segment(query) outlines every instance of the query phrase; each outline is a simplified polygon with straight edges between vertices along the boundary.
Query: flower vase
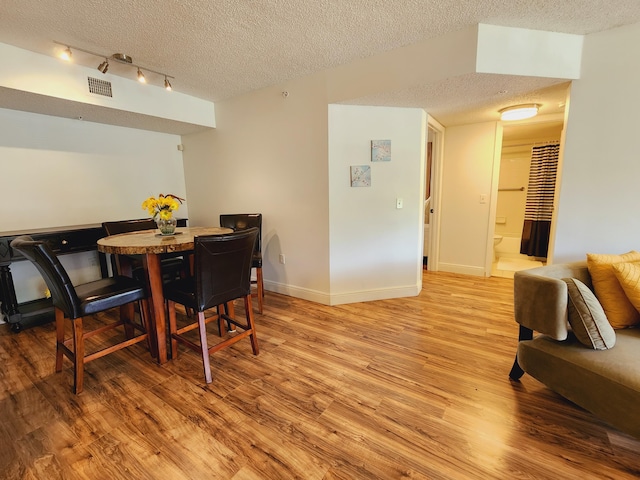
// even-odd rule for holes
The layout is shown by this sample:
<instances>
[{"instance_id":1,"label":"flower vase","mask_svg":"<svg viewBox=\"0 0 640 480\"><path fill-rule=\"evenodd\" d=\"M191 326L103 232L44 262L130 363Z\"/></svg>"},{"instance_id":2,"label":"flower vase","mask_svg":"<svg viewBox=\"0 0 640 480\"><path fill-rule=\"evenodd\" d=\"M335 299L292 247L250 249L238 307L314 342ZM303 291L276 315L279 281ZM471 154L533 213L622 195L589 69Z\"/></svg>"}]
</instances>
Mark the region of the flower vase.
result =
<instances>
[{"instance_id":1,"label":"flower vase","mask_svg":"<svg viewBox=\"0 0 640 480\"><path fill-rule=\"evenodd\" d=\"M177 224L177 219L173 218L165 219L159 218L156 222L157 226L160 231L162 235L174 235Z\"/></svg>"}]
</instances>

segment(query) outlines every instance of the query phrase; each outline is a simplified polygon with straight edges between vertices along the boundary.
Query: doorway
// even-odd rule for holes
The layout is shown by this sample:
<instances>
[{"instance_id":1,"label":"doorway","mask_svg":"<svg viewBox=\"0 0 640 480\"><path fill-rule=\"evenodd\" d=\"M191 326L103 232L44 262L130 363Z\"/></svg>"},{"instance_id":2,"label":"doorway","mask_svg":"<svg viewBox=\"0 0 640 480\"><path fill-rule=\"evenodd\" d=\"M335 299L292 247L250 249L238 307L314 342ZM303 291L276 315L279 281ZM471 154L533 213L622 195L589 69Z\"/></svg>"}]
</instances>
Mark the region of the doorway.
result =
<instances>
[{"instance_id":1,"label":"doorway","mask_svg":"<svg viewBox=\"0 0 640 480\"><path fill-rule=\"evenodd\" d=\"M563 118L539 119L532 123L504 124L496 207L491 275L501 277L512 278L516 271L546 265L546 257L535 257L521 253L521 247L531 166L532 152L534 148L560 142L563 128Z\"/></svg>"},{"instance_id":2,"label":"doorway","mask_svg":"<svg viewBox=\"0 0 640 480\"><path fill-rule=\"evenodd\" d=\"M428 116L425 155L425 188L423 218L423 227L424 231L423 242L423 268L433 271L438 271L439 239L439 220L438 209L440 202L443 151L444 145L444 127L432 117Z\"/></svg>"}]
</instances>

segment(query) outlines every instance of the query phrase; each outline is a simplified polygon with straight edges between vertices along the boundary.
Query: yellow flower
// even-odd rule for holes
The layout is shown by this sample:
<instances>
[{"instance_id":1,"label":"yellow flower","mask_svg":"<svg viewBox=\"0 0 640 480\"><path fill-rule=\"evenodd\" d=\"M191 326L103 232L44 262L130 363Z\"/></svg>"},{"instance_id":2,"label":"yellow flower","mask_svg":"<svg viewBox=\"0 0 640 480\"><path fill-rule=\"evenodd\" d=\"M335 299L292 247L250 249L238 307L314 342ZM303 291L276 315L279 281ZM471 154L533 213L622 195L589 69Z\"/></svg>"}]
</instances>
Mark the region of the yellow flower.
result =
<instances>
[{"instance_id":1,"label":"yellow flower","mask_svg":"<svg viewBox=\"0 0 640 480\"><path fill-rule=\"evenodd\" d=\"M184 199L171 194L159 194L158 198L152 197L147 198L142 204L142 209L147 210L152 217L157 220L161 218L166 220L172 218L173 211L177 210Z\"/></svg>"}]
</instances>

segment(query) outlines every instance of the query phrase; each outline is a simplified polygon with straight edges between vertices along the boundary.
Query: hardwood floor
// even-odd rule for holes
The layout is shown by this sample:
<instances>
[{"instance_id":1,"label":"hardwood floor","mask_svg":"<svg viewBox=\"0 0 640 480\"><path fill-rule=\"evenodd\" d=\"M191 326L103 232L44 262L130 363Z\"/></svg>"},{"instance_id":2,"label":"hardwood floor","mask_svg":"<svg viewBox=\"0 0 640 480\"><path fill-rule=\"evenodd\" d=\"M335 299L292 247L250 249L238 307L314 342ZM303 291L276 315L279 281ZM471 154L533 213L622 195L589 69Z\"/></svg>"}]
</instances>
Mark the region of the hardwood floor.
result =
<instances>
[{"instance_id":1,"label":"hardwood floor","mask_svg":"<svg viewBox=\"0 0 640 480\"><path fill-rule=\"evenodd\" d=\"M0 324L0 479L328 479L623 479L640 477L640 441L616 431L525 375L519 384L508 379L516 347L518 329L513 319L512 279L480 278L425 271L423 292L416 297L330 307L267 292L263 315L255 315L261 355L253 357L248 339L212 356L214 383L205 385L200 356L181 348L179 357L160 368L141 344L90 363L85 370L85 391L77 397L71 393L71 365L66 361L63 373L54 374L54 329L51 324L14 334Z\"/></svg>"}]
</instances>

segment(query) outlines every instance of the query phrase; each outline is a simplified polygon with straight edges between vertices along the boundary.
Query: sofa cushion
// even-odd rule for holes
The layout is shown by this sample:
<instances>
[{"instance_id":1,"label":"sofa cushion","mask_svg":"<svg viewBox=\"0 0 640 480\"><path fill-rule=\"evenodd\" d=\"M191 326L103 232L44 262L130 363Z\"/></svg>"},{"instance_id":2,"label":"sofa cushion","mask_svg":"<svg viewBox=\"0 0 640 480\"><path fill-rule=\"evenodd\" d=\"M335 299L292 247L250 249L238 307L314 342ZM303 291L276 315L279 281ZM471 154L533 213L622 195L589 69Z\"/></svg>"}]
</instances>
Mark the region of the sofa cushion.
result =
<instances>
[{"instance_id":1,"label":"sofa cushion","mask_svg":"<svg viewBox=\"0 0 640 480\"><path fill-rule=\"evenodd\" d=\"M627 297L635 308L640 312L640 264L623 262L618 264L613 265L615 275L622 287Z\"/></svg>"},{"instance_id":2,"label":"sofa cushion","mask_svg":"<svg viewBox=\"0 0 640 480\"><path fill-rule=\"evenodd\" d=\"M615 332L610 324L602 307L595 295L584 283L577 279L573 278L562 279L567 283L568 291L568 320L576 337L583 345L596 350L603 350L611 348L615 345Z\"/></svg>"},{"instance_id":3,"label":"sofa cushion","mask_svg":"<svg viewBox=\"0 0 640 480\"><path fill-rule=\"evenodd\" d=\"M640 252L632 251L619 255L595 254L587 254L587 264L596 296L600 302L612 327L617 329L632 326L640 323L640 314L627 297L614 272L613 265L625 262L640 262Z\"/></svg>"}]
</instances>

